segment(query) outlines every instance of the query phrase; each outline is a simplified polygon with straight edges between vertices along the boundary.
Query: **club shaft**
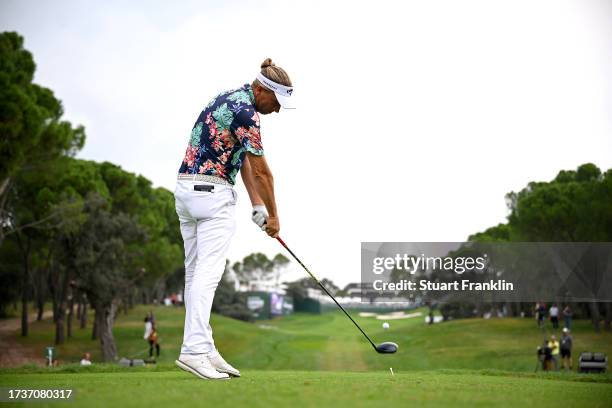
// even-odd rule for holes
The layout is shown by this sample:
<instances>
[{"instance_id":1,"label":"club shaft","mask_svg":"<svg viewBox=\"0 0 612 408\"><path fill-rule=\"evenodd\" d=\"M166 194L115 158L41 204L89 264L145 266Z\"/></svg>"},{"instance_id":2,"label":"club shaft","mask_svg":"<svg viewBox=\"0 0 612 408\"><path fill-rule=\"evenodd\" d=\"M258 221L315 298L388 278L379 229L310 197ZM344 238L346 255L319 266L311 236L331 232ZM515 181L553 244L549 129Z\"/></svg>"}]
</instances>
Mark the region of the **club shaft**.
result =
<instances>
[{"instance_id":1,"label":"club shaft","mask_svg":"<svg viewBox=\"0 0 612 408\"><path fill-rule=\"evenodd\" d=\"M304 269L317 283L324 291L336 304L353 323L366 338L376 351L376 346L372 340L369 337L350 315L338 302L334 297L316 277L314 274L309 271L309 270L293 252L285 243L280 237L275 237L279 242Z\"/></svg>"}]
</instances>

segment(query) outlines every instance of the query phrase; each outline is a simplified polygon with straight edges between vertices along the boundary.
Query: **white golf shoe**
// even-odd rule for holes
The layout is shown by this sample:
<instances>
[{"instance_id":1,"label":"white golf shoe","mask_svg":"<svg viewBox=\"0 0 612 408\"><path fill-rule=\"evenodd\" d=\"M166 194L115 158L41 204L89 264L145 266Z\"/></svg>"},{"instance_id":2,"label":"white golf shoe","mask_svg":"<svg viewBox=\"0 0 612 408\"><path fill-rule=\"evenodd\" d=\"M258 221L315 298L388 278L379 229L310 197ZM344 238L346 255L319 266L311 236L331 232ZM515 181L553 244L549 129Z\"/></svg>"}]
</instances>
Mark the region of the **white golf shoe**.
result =
<instances>
[{"instance_id":1,"label":"white golf shoe","mask_svg":"<svg viewBox=\"0 0 612 408\"><path fill-rule=\"evenodd\" d=\"M178 358L175 362L178 367L203 379L225 380L229 379L229 375L225 373L217 371L207 356L203 355L198 355L198 356Z\"/></svg>"},{"instance_id":2,"label":"white golf shoe","mask_svg":"<svg viewBox=\"0 0 612 408\"><path fill-rule=\"evenodd\" d=\"M217 371L221 373L225 373L236 377L240 377L240 372L235 368L225 361L218 351L214 350L208 357L212 365Z\"/></svg>"}]
</instances>

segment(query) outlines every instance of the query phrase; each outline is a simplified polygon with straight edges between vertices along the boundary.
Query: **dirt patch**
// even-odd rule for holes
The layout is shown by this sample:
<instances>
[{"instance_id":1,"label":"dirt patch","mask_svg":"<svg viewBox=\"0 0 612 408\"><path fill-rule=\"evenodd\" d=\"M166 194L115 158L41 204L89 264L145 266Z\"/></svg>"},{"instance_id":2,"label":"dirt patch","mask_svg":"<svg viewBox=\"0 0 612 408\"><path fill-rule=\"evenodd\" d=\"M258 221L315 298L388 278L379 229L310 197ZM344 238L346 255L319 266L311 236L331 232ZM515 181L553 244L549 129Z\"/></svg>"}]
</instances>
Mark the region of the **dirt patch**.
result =
<instances>
[{"instance_id":1,"label":"dirt patch","mask_svg":"<svg viewBox=\"0 0 612 408\"><path fill-rule=\"evenodd\" d=\"M19 332L21 328L21 318L13 318L0 320L0 367L17 367L26 364L31 364L44 365L41 350L32 349L23 345L19 342ZM48 319L52 317L52 311L47 311L43 313L43 319ZM29 323L33 322L36 318L35 314L29 315Z\"/></svg>"}]
</instances>

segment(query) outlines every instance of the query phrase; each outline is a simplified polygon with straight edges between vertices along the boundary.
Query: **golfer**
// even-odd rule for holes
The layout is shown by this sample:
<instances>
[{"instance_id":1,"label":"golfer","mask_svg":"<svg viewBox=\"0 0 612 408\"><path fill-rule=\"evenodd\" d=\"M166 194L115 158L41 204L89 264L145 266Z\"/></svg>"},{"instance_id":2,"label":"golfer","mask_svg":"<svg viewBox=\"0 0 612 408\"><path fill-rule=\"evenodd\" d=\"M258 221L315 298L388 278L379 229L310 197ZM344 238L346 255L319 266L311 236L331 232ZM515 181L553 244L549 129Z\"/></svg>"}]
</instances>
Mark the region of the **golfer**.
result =
<instances>
[{"instance_id":1,"label":"golfer","mask_svg":"<svg viewBox=\"0 0 612 408\"><path fill-rule=\"evenodd\" d=\"M204 379L228 379L229 375L240 376L240 372L225 361L216 349L209 321L214 294L224 271L227 250L235 230L234 214L237 195L234 189L236 178L239 171L253 206L252 220L271 237L277 237L280 229L275 200L272 175L265 158L261 139L259 115L279 112L280 108L291 108L292 84L287 73L268 58L261 65L261 70L254 81L237 89L221 93L208 103L195 122L189 140L186 152L180 167L174 196L185 250L185 283L184 300L186 311L183 342L179 358L176 363L180 368Z\"/></svg>"}]
</instances>

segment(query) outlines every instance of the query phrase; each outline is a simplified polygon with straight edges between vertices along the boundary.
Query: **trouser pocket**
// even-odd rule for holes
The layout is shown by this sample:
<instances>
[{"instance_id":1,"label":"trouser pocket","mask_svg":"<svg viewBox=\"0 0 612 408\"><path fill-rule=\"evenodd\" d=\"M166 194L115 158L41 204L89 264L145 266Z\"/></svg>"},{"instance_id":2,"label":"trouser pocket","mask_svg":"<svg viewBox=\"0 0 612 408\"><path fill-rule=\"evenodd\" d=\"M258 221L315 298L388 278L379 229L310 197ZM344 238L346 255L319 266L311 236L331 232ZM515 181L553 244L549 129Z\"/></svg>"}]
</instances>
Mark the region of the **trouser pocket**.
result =
<instances>
[{"instance_id":1,"label":"trouser pocket","mask_svg":"<svg viewBox=\"0 0 612 408\"><path fill-rule=\"evenodd\" d=\"M223 185L206 183L189 180L179 180L177 184L175 195L192 218L196 220L207 219L218 217L224 218L228 216L223 210L236 204L237 195L232 187Z\"/></svg>"}]
</instances>

